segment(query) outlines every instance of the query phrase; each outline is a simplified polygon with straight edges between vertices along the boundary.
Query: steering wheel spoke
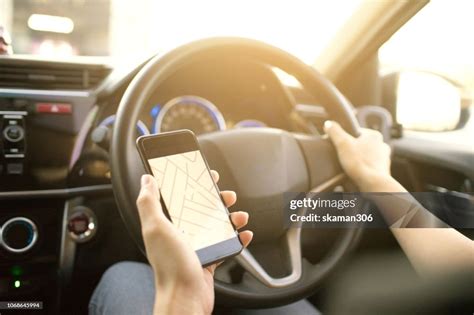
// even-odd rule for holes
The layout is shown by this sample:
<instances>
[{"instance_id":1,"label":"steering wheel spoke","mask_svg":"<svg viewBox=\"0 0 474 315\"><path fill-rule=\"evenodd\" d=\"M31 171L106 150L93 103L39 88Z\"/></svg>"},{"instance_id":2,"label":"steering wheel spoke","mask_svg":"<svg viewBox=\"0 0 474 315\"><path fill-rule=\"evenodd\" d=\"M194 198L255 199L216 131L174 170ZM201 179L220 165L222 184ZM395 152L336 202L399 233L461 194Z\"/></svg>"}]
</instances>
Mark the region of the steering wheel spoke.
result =
<instances>
[{"instance_id":1,"label":"steering wheel spoke","mask_svg":"<svg viewBox=\"0 0 474 315\"><path fill-rule=\"evenodd\" d=\"M287 249L288 249L288 255L290 270L288 275L280 278L276 278L269 275L265 269L259 263L248 249L244 249L236 258L236 259L240 265L262 283L269 287L280 288L289 286L300 280L302 273L302 259L300 239L301 235L301 228L293 227L288 229L285 236Z\"/></svg>"},{"instance_id":2,"label":"steering wheel spoke","mask_svg":"<svg viewBox=\"0 0 474 315\"><path fill-rule=\"evenodd\" d=\"M318 186L314 187L310 190L311 193L315 193L326 192L330 191L337 186L341 185L346 180L347 180L345 173L340 173L336 175L327 180L322 183L318 184Z\"/></svg>"},{"instance_id":3,"label":"steering wheel spoke","mask_svg":"<svg viewBox=\"0 0 474 315\"><path fill-rule=\"evenodd\" d=\"M297 226L289 227L285 235L290 272L286 276L278 278L272 277L256 259L250 251L249 249L244 249L235 259L245 270L266 286L276 288L280 288L289 286L299 281L302 275L302 263L301 240L301 227ZM311 193L317 193L329 191L336 186L342 184L346 177L344 173L340 173L310 190ZM298 212L303 212L305 211L302 207Z\"/></svg>"}]
</instances>

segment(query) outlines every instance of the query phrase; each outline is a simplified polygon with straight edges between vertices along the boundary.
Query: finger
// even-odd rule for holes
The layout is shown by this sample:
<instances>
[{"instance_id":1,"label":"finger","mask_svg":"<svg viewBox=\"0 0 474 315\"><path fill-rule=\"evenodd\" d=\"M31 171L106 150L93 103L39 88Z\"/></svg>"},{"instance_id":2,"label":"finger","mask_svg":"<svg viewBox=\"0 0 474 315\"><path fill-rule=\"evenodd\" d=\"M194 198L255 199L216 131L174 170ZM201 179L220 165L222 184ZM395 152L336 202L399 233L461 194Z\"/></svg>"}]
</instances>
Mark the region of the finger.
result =
<instances>
[{"instance_id":1,"label":"finger","mask_svg":"<svg viewBox=\"0 0 474 315\"><path fill-rule=\"evenodd\" d=\"M142 222L145 222L152 218L164 218L164 214L161 207L160 201L160 196L156 182L156 180L150 174L144 174L141 179L141 189L138 197L136 202L139 214Z\"/></svg>"},{"instance_id":2,"label":"finger","mask_svg":"<svg viewBox=\"0 0 474 315\"><path fill-rule=\"evenodd\" d=\"M230 214L230 217L232 222L236 228L237 229L239 229L243 227L248 224L249 214L246 212L242 211L238 211Z\"/></svg>"},{"instance_id":3,"label":"finger","mask_svg":"<svg viewBox=\"0 0 474 315\"><path fill-rule=\"evenodd\" d=\"M354 138L349 134L337 123L329 120L324 123L324 129L326 133L329 137L335 146L338 147L354 140Z\"/></svg>"},{"instance_id":4,"label":"finger","mask_svg":"<svg viewBox=\"0 0 474 315\"><path fill-rule=\"evenodd\" d=\"M217 171L213 170L209 171L211 172L211 175L215 183L217 183L219 180L219 173Z\"/></svg>"},{"instance_id":5,"label":"finger","mask_svg":"<svg viewBox=\"0 0 474 315\"><path fill-rule=\"evenodd\" d=\"M204 269L207 269L212 276L214 276L215 272L215 269L222 263L216 263L218 264L213 264L209 266L208 266Z\"/></svg>"},{"instance_id":6,"label":"finger","mask_svg":"<svg viewBox=\"0 0 474 315\"><path fill-rule=\"evenodd\" d=\"M241 242L244 247L247 247L253 238L253 232L248 230L244 231L239 233L239 237Z\"/></svg>"},{"instance_id":7,"label":"finger","mask_svg":"<svg viewBox=\"0 0 474 315\"><path fill-rule=\"evenodd\" d=\"M221 194L225 204L228 207L230 207L235 204L235 203L237 199L236 193L233 191L222 191Z\"/></svg>"},{"instance_id":8,"label":"finger","mask_svg":"<svg viewBox=\"0 0 474 315\"><path fill-rule=\"evenodd\" d=\"M369 138L372 139L376 140L380 142L383 141L383 135L378 131L373 129L361 128L361 134L364 135Z\"/></svg>"},{"instance_id":9,"label":"finger","mask_svg":"<svg viewBox=\"0 0 474 315\"><path fill-rule=\"evenodd\" d=\"M213 264L206 267L204 268L206 269L210 272L212 276L214 276L215 271L217 267L218 267L226 261L224 260L222 260L218 262Z\"/></svg>"}]
</instances>

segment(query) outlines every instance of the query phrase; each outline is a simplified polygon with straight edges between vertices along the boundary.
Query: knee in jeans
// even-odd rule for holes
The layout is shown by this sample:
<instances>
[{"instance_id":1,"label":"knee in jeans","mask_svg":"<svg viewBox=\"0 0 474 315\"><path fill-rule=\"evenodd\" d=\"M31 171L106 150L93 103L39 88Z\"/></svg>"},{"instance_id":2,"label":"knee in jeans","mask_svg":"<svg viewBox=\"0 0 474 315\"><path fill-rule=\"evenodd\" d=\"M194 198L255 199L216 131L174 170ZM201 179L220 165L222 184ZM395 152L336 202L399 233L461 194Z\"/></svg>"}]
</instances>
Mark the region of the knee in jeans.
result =
<instances>
[{"instance_id":1,"label":"knee in jeans","mask_svg":"<svg viewBox=\"0 0 474 315\"><path fill-rule=\"evenodd\" d=\"M131 273L129 272L143 264L135 262L127 261L123 261L121 262L116 263L107 269L103 275L103 278L116 278Z\"/></svg>"}]
</instances>

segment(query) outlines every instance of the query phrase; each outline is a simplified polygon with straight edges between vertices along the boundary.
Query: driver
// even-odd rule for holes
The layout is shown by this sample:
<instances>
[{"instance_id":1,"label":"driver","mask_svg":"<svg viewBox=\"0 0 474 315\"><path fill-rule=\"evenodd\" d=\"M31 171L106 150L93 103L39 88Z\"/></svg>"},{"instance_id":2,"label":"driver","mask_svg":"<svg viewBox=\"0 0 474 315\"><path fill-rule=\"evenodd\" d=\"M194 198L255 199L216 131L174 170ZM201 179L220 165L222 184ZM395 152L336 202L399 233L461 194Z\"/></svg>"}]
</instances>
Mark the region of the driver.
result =
<instances>
[{"instance_id":1,"label":"driver","mask_svg":"<svg viewBox=\"0 0 474 315\"><path fill-rule=\"evenodd\" d=\"M151 175L143 175L137 204L142 225L142 233L150 265L132 262L122 262L110 267L103 276L90 301L89 308L90 314L210 314L214 306L214 290L213 275L217 264L203 269L193 250L180 236L179 232L164 215L159 202L159 194L157 184ZM345 172L357 185L362 192L406 192L405 188L390 175L390 147L383 142L382 136L378 131L363 129L359 137L355 138L347 133L336 122L326 121L325 130L336 148L340 162ZM474 242L454 229L450 228L437 229L433 228L391 228L392 232L414 267L421 275L425 275L474 266ZM285 314L318 314L311 304L304 300L279 308L254 311L248 309L247 314ZM247 212L232 212L231 218L235 226L240 229L247 224L248 216ZM232 206L236 200L236 194L231 191L223 191L222 195L227 207ZM253 235L251 231L243 231L238 234L245 247L249 244ZM390 208L379 207L386 218L390 216ZM213 172L214 181L218 181L218 174Z\"/></svg>"}]
</instances>

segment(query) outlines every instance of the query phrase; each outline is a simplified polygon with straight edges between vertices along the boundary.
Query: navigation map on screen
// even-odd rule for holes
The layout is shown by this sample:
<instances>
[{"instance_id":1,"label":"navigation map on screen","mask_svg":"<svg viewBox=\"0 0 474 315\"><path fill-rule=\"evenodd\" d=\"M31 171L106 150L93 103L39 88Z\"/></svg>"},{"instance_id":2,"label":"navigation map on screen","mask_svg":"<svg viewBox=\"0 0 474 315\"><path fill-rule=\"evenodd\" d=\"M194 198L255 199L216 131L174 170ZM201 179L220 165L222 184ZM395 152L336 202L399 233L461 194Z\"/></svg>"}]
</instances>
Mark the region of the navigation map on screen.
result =
<instances>
[{"instance_id":1,"label":"navigation map on screen","mask_svg":"<svg viewBox=\"0 0 474 315\"><path fill-rule=\"evenodd\" d=\"M174 225L185 234L192 247L196 250L233 238L236 234L230 222L227 211L214 184L200 150L149 159L148 161L153 174L157 180L160 188L161 195L170 215Z\"/></svg>"}]
</instances>

